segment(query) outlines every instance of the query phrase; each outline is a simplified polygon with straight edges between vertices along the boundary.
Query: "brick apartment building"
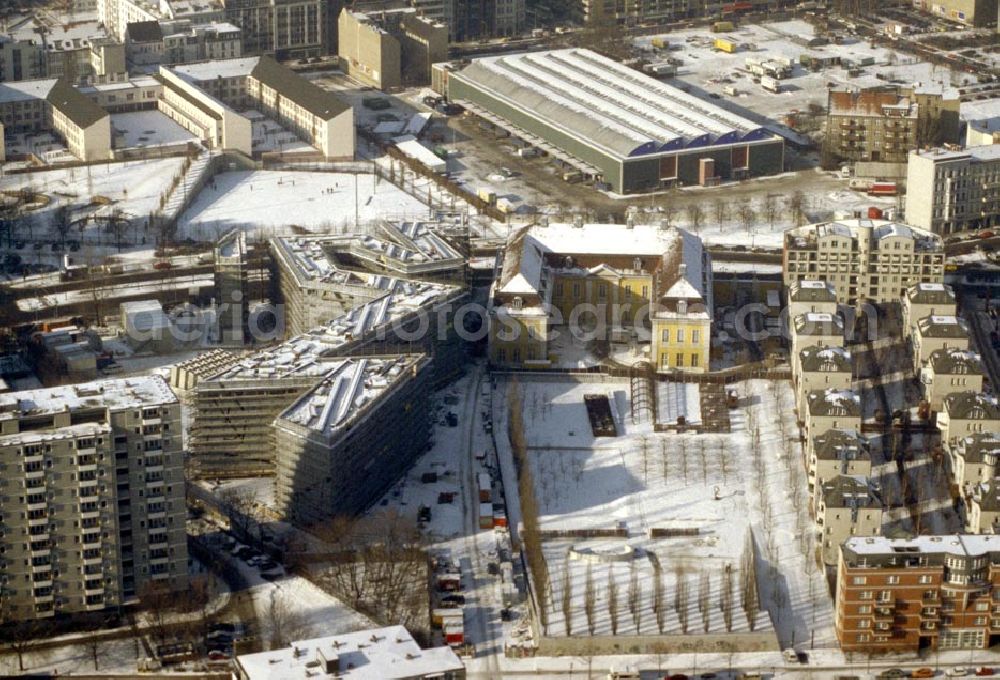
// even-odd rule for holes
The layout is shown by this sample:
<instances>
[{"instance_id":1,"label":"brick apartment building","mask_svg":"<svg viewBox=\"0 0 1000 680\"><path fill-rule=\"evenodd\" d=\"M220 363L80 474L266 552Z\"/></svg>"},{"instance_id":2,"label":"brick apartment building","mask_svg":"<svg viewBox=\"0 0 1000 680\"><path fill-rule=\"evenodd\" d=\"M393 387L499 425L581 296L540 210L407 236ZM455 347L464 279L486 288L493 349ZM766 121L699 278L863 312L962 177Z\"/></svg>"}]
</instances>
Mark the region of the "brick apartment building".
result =
<instances>
[{"instance_id":1,"label":"brick apartment building","mask_svg":"<svg viewBox=\"0 0 1000 680\"><path fill-rule=\"evenodd\" d=\"M985 649L1000 641L1000 535L946 535L942 536L921 536L911 539L891 539L883 537L851 537L842 545L838 570L835 618L836 633L844 652L914 652L920 649Z\"/></svg>"}]
</instances>

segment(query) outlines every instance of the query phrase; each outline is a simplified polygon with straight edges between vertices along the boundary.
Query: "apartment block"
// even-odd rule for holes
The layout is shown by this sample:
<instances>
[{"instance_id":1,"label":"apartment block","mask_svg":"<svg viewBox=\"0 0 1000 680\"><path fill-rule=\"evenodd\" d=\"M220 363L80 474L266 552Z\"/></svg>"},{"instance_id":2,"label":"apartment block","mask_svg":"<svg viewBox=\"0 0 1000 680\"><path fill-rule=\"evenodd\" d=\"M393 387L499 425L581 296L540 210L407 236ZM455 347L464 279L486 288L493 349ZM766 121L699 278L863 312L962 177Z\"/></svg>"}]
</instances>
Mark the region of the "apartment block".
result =
<instances>
[{"instance_id":1,"label":"apartment block","mask_svg":"<svg viewBox=\"0 0 1000 680\"><path fill-rule=\"evenodd\" d=\"M430 83L432 64L448 60L448 26L418 14L414 7L363 12L343 9L338 20L338 57L345 73L365 84L382 89L395 88L404 85L425 85Z\"/></svg>"},{"instance_id":2,"label":"apartment block","mask_svg":"<svg viewBox=\"0 0 1000 680\"><path fill-rule=\"evenodd\" d=\"M199 474L209 476L244 476L248 474L269 474L274 472L276 444L272 421L291 403L322 380L340 358L422 352L432 359L430 379L434 382L445 380L461 367L463 349L449 316L467 299L467 292L456 287L425 283L408 283L398 290L355 308L343 315L277 346L249 355L213 374L199 376L193 392L194 415L190 433L190 447L195 468ZM424 322L428 332L418 332Z\"/></svg>"},{"instance_id":3,"label":"apartment block","mask_svg":"<svg viewBox=\"0 0 1000 680\"><path fill-rule=\"evenodd\" d=\"M872 468L871 447L870 440L853 430L833 429L817 436L811 441L809 464L809 483L811 490L815 487L821 488L828 481L840 476L857 477L870 477Z\"/></svg>"},{"instance_id":4,"label":"apartment block","mask_svg":"<svg viewBox=\"0 0 1000 680\"><path fill-rule=\"evenodd\" d=\"M470 0L466 2L454 2L447 0L443 4L444 16L439 18L449 27L449 39L454 42L461 42L503 37L513 37L523 34L526 29L526 0ZM426 3L422 0L417 0L414 6L419 7Z\"/></svg>"},{"instance_id":5,"label":"apartment block","mask_svg":"<svg viewBox=\"0 0 1000 680\"><path fill-rule=\"evenodd\" d=\"M912 0L913 6L945 19L972 27L980 28L997 25L998 4L996 0Z\"/></svg>"},{"instance_id":6,"label":"apartment block","mask_svg":"<svg viewBox=\"0 0 1000 680\"><path fill-rule=\"evenodd\" d=\"M270 117L311 144L326 159L353 159L355 146L353 109L336 95L314 85L268 56L213 61L174 67L161 66L156 77L164 88L158 108L184 128L199 136L209 148L235 149L252 155L252 122L240 112L253 108Z\"/></svg>"},{"instance_id":7,"label":"apartment block","mask_svg":"<svg viewBox=\"0 0 1000 680\"><path fill-rule=\"evenodd\" d=\"M837 315L825 313L810 313L800 315L792 320L790 325L792 365L793 373L797 374L800 369L798 362L800 352L807 347L843 347L845 340L843 320Z\"/></svg>"},{"instance_id":8,"label":"apartment block","mask_svg":"<svg viewBox=\"0 0 1000 680\"><path fill-rule=\"evenodd\" d=\"M299 335L322 325L354 308L419 281L447 283L464 282L465 260L460 251L443 235L448 227L445 223L385 220L379 223L367 235L281 237L270 240L271 251L278 268L278 285L285 311L285 325L289 335Z\"/></svg>"},{"instance_id":9,"label":"apartment block","mask_svg":"<svg viewBox=\"0 0 1000 680\"><path fill-rule=\"evenodd\" d=\"M823 562L828 565L837 565L839 558L841 544L848 538L854 536L877 536L882 532L883 504L877 488L867 477L838 475L822 483L817 489L816 520L818 539L821 543Z\"/></svg>"},{"instance_id":10,"label":"apartment block","mask_svg":"<svg viewBox=\"0 0 1000 680\"><path fill-rule=\"evenodd\" d=\"M0 122L8 132L35 132L52 131L62 139L71 153L80 160L89 161L106 160L112 157L110 115L92 100L66 81L48 79L5 83L0 95Z\"/></svg>"},{"instance_id":11,"label":"apartment block","mask_svg":"<svg viewBox=\"0 0 1000 680\"><path fill-rule=\"evenodd\" d=\"M974 489L981 484L990 482L1000 475L998 464L1000 460L1000 432L978 432L965 436L959 437L946 448L950 457L954 484L958 487L960 494L963 498L968 498Z\"/></svg>"},{"instance_id":12,"label":"apartment block","mask_svg":"<svg viewBox=\"0 0 1000 680\"><path fill-rule=\"evenodd\" d=\"M796 407L800 417L805 413L807 396L810 392L829 389L850 389L853 381L853 358L850 352L842 347L832 346L810 345L799 351L795 356L794 364L796 368L793 372L793 380L796 393Z\"/></svg>"},{"instance_id":13,"label":"apartment block","mask_svg":"<svg viewBox=\"0 0 1000 680\"><path fill-rule=\"evenodd\" d=\"M992 144L953 151L938 148L914 151L908 156L905 212L907 221L924 229L944 235L990 227L1000 224L1000 145Z\"/></svg>"},{"instance_id":14,"label":"apartment block","mask_svg":"<svg viewBox=\"0 0 1000 680\"><path fill-rule=\"evenodd\" d=\"M864 302L881 303L896 301L909 287L922 282L942 283L944 275L944 249L942 239L928 232L902 223L863 219L821 223L791 229L785 232L783 272L785 286L790 287L794 282L806 280L824 280L836 287L838 303L853 305Z\"/></svg>"},{"instance_id":15,"label":"apartment block","mask_svg":"<svg viewBox=\"0 0 1000 680\"><path fill-rule=\"evenodd\" d=\"M670 0L657 2L653 0L629 0L623 3L613 2L609 0L582 0L581 7L583 18L590 23L601 23L610 22L627 25L633 25L647 22L658 23L678 21L695 18L713 17L721 14L724 3L716 0ZM761 0L752 0L746 4L751 11L766 11L768 5Z\"/></svg>"},{"instance_id":16,"label":"apartment block","mask_svg":"<svg viewBox=\"0 0 1000 680\"><path fill-rule=\"evenodd\" d=\"M918 374L934 352L954 350L963 351L967 350L969 345L969 331L966 322L961 318L954 316L939 316L935 315L918 319L910 335L913 353L914 369Z\"/></svg>"},{"instance_id":17,"label":"apartment block","mask_svg":"<svg viewBox=\"0 0 1000 680\"><path fill-rule=\"evenodd\" d=\"M805 427L807 442L814 442L815 438L832 430L842 430L861 431L861 410L860 397L853 390L846 390L826 389L809 393L806 400L806 408Z\"/></svg>"},{"instance_id":18,"label":"apartment block","mask_svg":"<svg viewBox=\"0 0 1000 680\"><path fill-rule=\"evenodd\" d=\"M787 318L793 320L805 313L837 315L838 310L838 301L835 286L829 282L818 280L802 280L793 282L788 289L788 301Z\"/></svg>"},{"instance_id":19,"label":"apartment block","mask_svg":"<svg viewBox=\"0 0 1000 680\"><path fill-rule=\"evenodd\" d=\"M916 327L918 320L932 316L955 316L957 312L957 301L954 291L951 286L938 282L921 282L906 289L901 301L904 329L907 333L912 333Z\"/></svg>"},{"instance_id":20,"label":"apartment block","mask_svg":"<svg viewBox=\"0 0 1000 680\"><path fill-rule=\"evenodd\" d=\"M828 102L824 150L834 158L843 161L906 162L907 152L918 147L918 105L910 98L901 94L896 87L861 89L831 89L828 93Z\"/></svg>"},{"instance_id":21,"label":"apartment block","mask_svg":"<svg viewBox=\"0 0 1000 680\"><path fill-rule=\"evenodd\" d=\"M940 411L945 397L953 392L972 391L979 392L983 391L984 371L980 356L971 350L947 349L939 349L932 352L928 360L921 369L919 375L924 396L932 411Z\"/></svg>"},{"instance_id":22,"label":"apartment block","mask_svg":"<svg viewBox=\"0 0 1000 680\"><path fill-rule=\"evenodd\" d=\"M195 24L185 21L142 21L128 24L125 39L125 46L128 62L136 66L182 64L199 61L238 58L242 56L242 34L240 28L226 22L218 23Z\"/></svg>"},{"instance_id":23,"label":"apartment block","mask_svg":"<svg viewBox=\"0 0 1000 680\"><path fill-rule=\"evenodd\" d=\"M324 0L224 0L225 21L241 28L243 41L242 50L243 55L272 55L279 60L317 57L329 53L335 36L328 35L327 24L328 3Z\"/></svg>"},{"instance_id":24,"label":"apartment block","mask_svg":"<svg viewBox=\"0 0 1000 680\"><path fill-rule=\"evenodd\" d=\"M967 501L966 522L966 531L973 534L1000 534L1000 484L996 478L987 482L981 483L975 487Z\"/></svg>"},{"instance_id":25,"label":"apartment block","mask_svg":"<svg viewBox=\"0 0 1000 680\"><path fill-rule=\"evenodd\" d=\"M97 0L97 11L99 20L110 34L123 44L128 41L129 24L148 22L186 22L190 25L220 23L225 21L223 3L218 0Z\"/></svg>"},{"instance_id":26,"label":"apartment block","mask_svg":"<svg viewBox=\"0 0 1000 680\"><path fill-rule=\"evenodd\" d=\"M842 650L855 653L916 652L921 649L986 649L1000 639L1000 536L947 535L943 536L921 536L911 539L891 539L883 537L851 537L843 543L838 569L835 611L835 628Z\"/></svg>"},{"instance_id":27,"label":"apartment block","mask_svg":"<svg viewBox=\"0 0 1000 680\"><path fill-rule=\"evenodd\" d=\"M979 433L1000 432L1000 406L996 396L977 392L965 391L951 394L945 397L941 411L937 413L936 423L941 433L943 443L947 446L951 446L960 438Z\"/></svg>"},{"instance_id":28,"label":"apartment block","mask_svg":"<svg viewBox=\"0 0 1000 680\"><path fill-rule=\"evenodd\" d=\"M7 472L0 496L2 572L6 593L18 618L28 619L95 611L132 604L149 583L181 591L187 584L186 508L179 404L165 381L157 377L101 381L0 395L0 463Z\"/></svg>"},{"instance_id":29,"label":"apartment block","mask_svg":"<svg viewBox=\"0 0 1000 680\"><path fill-rule=\"evenodd\" d=\"M333 362L319 383L282 412L275 421L277 453L276 470L276 506L281 516L299 525L310 525L337 517L351 517L362 513L402 476L416 457L426 451L432 421L429 414L427 395L431 388L430 359L423 355L400 355L396 356L347 359Z\"/></svg>"}]
</instances>

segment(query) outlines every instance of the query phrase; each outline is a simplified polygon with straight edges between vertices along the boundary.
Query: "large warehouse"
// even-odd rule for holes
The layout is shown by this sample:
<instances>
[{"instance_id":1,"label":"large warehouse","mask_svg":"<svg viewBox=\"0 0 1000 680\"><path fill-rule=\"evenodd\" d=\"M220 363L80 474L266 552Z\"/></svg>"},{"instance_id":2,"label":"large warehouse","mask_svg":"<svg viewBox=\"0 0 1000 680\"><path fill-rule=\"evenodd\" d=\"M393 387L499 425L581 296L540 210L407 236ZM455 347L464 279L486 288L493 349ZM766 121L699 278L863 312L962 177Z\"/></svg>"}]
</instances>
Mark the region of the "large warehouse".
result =
<instances>
[{"instance_id":1,"label":"large warehouse","mask_svg":"<svg viewBox=\"0 0 1000 680\"><path fill-rule=\"evenodd\" d=\"M783 168L783 140L762 126L587 49L567 49L475 59L466 65L436 64L435 85L452 101L584 172L585 176L604 182L616 193L651 191L676 184L688 185L780 173Z\"/></svg>"}]
</instances>

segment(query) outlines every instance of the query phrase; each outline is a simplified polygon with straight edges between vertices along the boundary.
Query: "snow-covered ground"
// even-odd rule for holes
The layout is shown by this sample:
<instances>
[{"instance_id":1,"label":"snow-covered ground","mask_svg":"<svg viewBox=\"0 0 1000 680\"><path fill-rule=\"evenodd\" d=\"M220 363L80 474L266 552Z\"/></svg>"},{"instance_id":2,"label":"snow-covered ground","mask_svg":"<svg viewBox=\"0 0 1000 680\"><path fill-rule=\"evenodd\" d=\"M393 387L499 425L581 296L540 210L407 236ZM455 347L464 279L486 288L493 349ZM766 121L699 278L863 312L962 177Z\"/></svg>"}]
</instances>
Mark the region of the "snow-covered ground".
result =
<instances>
[{"instance_id":1,"label":"snow-covered ground","mask_svg":"<svg viewBox=\"0 0 1000 680\"><path fill-rule=\"evenodd\" d=\"M867 41L847 37L843 43L807 48L793 41L793 37L813 37L816 29L803 19L783 22L742 25L724 35L711 34L707 27L677 31L660 36L680 49L659 52L647 56L651 61L664 60L668 57L683 59L674 82L700 88L719 97L715 102L721 106L734 105L774 119L794 110L805 111L810 102L826 106L828 82L843 86L870 86L895 81L908 85L918 83L957 86L966 81L975 82L975 75L957 72L919 60L912 55L880 46L871 47ZM792 77L782 81L782 92L774 95L751 81L745 63L747 56L762 59L788 58L793 61ZM852 77L839 65L813 72L800 65L799 58L803 54L859 61L869 57L875 60L875 65L862 67L860 76ZM738 43L752 45L753 49L741 49L734 53L726 53L713 48L716 37L733 37ZM723 93L724 78L728 78L740 93L735 98ZM651 48L653 35L635 39L639 47ZM875 73L885 76L886 80L875 79Z\"/></svg>"},{"instance_id":2,"label":"snow-covered ground","mask_svg":"<svg viewBox=\"0 0 1000 680\"><path fill-rule=\"evenodd\" d=\"M625 530L626 538L552 539L544 542L550 575L550 635L564 636L562 595L568 578L573 636L587 635L588 625L584 604L588 561L598 601L595 631L607 633L611 620L607 613L610 582L617 588L620 633L655 633L660 627L652 610L654 571L659 568L671 609L663 624L664 630L677 634L682 624L678 611L685 611L691 635L704 630L704 619L698 605L703 587L712 606L708 614L710 631L726 630L722 611L725 565L729 564L738 585L742 550L752 530L757 552L756 566L763 613L756 623L758 632L773 626L783 647L812 638L820 648L834 645L832 607L822 572L812 557L812 524L808 514L808 494L791 406L793 397L789 384L758 381L736 384L742 406L733 411L733 434L656 434L649 423L631 423L627 383L533 380L521 382L525 429L543 529L563 532L584 529ZM596 393L610 396L620 435L613 439L592 436L582 396ZM736 592L732 631L746 630L747 622ZM690 606L674 608L676 583L685 582ZM639 584L635 615L628 603L632 577L634 563ZM616 562L608 553L636 549L635 559ZM673 394L673 403L696 401L686 388ZM662 529L686 535L651 539L652 529ZM495 397L501 404L507 389L502 384ZM506 425L498 414L497 432L505 432ZM510 450L501 444L501 461Z\"/></svg>"},{"instance_id":3,"label":"snow-covered ground","mask_svg":"<svg viewBox=\"0 0 1000 680\"><path fill-rule=\"evenodd\" d=\"M338 233L355 225L384 217L415 219L428 217L428 208L423 203L385 180L375 181L375 175L313 172L242 171L219 174L200 193L181 217L178 226L178 238L190 237L198 240L213 239L235 227L262 234L291 233L292 225L314 232L330 231Z\"/></svg>"}]
</instances>

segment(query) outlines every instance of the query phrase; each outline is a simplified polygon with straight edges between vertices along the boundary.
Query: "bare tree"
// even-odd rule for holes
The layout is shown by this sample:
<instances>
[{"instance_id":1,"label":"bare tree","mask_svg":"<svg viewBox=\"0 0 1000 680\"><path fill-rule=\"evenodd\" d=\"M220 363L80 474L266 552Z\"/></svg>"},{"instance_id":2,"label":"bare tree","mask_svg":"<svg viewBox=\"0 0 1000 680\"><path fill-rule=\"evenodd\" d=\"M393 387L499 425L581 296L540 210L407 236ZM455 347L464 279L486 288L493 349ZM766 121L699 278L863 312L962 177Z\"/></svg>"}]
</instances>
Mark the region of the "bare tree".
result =
<instances>
[{"instance_id":1,"label":"bare tree","mask_svg":"<svg viewBox=\"0 0 1000 680\"><path fill-rule=\"evenodd\" d=\"M220 503L229 520L232 531L240 540L260 544L260 535L258 518L258 499L256 490L252 487L230 487L222 490L219 494Z\"/></svg>"},{"instance_id":2,"label":"bare tree","mask_svg":"<svg viewBox=\"0 0 1000 680\"><path fill-rule=\"evenodd\" d=\"M584 610L589 634L593 636L595 632L596 622L596 595L591 562L586 565L584 601Z\"/></svg>"},{"instance_id":3,"label":"bare tree","mask_svg":"<svg viewBox=\"0 0 1000 680\"><path fill-rule=\"evenodd\" d=\"M627 597L627 603L637 635L640 630L642 613L641 604L641 591L637 568L634 560L630 565L630 573Z\"/></svg>"},{"instance_id":4,"label":"bare tree","mask_svg":"<svg viewBox=\"0 0 1000 680\"><path fill-rule=\"evenodd\" d=\"M763 211L765 218L768 222L769 226L773 227L779 212L779 206L777 196L768 192L764 197L763 206Z\"/></svg>"},{"instance_id":5,"label":"bare tree","mask_svg":"<svg viewBox=\"0 0 1000 680\"><path fill-rule=\"evenodd\" d=\"M749 200L744 198L740 203L737 209L737 216L739 221L745 232L749 234L754 223L756 214Z\"/></svg>"},{"instance_id":6,"label":"bare tree","mask_svg":"<svg viewBox=\"0 0 1000 680\"><path fill-rule=\"evenodd\" d=\"M722 590L720 600L724 623L727 631L732 631L733 623L733 572L730 564L726 564L723 575Z\"/></svg>"},{"instance_id":7,"label":"bare tree","mask_svg":"<svg viewBox=\"0 0 1000 680\"><path fill-rule=\"evenodd\" d=\"M710 579L708 571L701 571L700 576L698 602L698 607L703 619L704 630L707 634L710 628L711 607L710 604Z\"/></svg>"},{"instance_id":8,"label":"bare tree","mask_svg":"<svg viewBox=\"0 0 1000 680\"><path fill-rule=\"evenodd\" d=\"M705 211L701 204L692 202L693 203L688 204L686 209L689 222L692 228L695 232L699 231L704 222L705 216Z\"/></svg>"},{"instance_id":9,"label":"bare tree","mask_svg":"<svg viewBox=\"0 0 1000 680\"><path fill-rule=\"evenodd\" d=\"M760 607L755 565L755 553L752 533L748 533L741 560L741 575L742 579L741 598L741 604L747 618L748 625L751 631L755 630L757 614Z\"/></svg>"},{"instance_id":10,"label":"bare tree","mask_svg":"<svg viewBox=\"0 0 1000 680\"><path fill-rule=\"evenodd\" d=\"M567 636L572 636L572 583L569 566L567 565L563 573L563 577L561 599L562 611L564 619L565 632Z\"/></svg>"},{"instance_id":11,"label":"bare tree","mask_svg":"<svg viewBox=\"0 0 1000 680\"><path fill-rule=\"evenodd\" d=\"M663 575L658 565L655 567L654 580L654 612L658 629L661 634L665 631L666 616L665 587L664 588Z\"/></svg>"},{"instance_id":12,"label":"bare tree","mask_svg":"<svg viewBox=\"0 0 1000 680\"><path fill-rule=\"evenodd\" d=\"M619 621L618 602L618 585L614 577L614 571L613 566L609 566L608 572L607 595L607 602L612 634L617 635Z\"/></svg>"},{"instance_id":13,"label":"bare tree","mask_svg":"<svg viewBox=\"0 0 1000 680\"><path fill-rule=\"evenodd\" d=\"M683 565L676 565L674 572L675 580L674 603L674 607L680 623L681 629L685 635L688 631L688 592L687 575Z\"/></svg>"},{"instance_id":14,"label":"bare tree","mask_svg":"<svg viewBox=\"0 0 1000 680\"><path fill-rule=\"evenodd\" d=\"M273 650L288 646L293 641L303 636L306 631L306 625L302 613L282 590L276 589L271 591L271 595L263 621L263 635L268 645L268 649Z\"/></svg>"},{"instance_id":15,"label":"bare tree","mask_svg":"<svg viewBox=\"0 0 1000 680\"><path fill-rule=\"evenodd\" d=\"M181 600L165 583L154 581L147 581L140 589L138 594L139 600L139 606L151 636L158 642L163 642L167 636L167 629L170 616L176 609Z\"/></svg>"},{"instance_id":16,"label":"bare tree","mask_svg":"<svg viewBox=\"0 0 1000 680\"><path fill-rule=\"evenodd\" d=\"M796 226L802 226L806 221L806 196L802 190L797 189L787 199L788 205L788 209L793 221Z\"/></svg>"},{"instance_id":17,"label":"bare tree","mask_svg":"<svg viewBox=\"0 0 1000 680\"><path fill-rule=\"evenodd\" d=\"M729 216L729 205L723 198L719 197L713 201L713 213L717 226L721 227L722 223L728 220Z\"/></svg>"},{"instance_id":18,"label":"bare tree","mask_svg":"<svg viewBox=\"0 0 1000 680\"><path fill-rule=\"evenodd\" d=\"M674 202L669 201L661 206L661 211L663 219L668 225L672 224L677 214L679 208Z\"/></svg>"}]
</instances>

